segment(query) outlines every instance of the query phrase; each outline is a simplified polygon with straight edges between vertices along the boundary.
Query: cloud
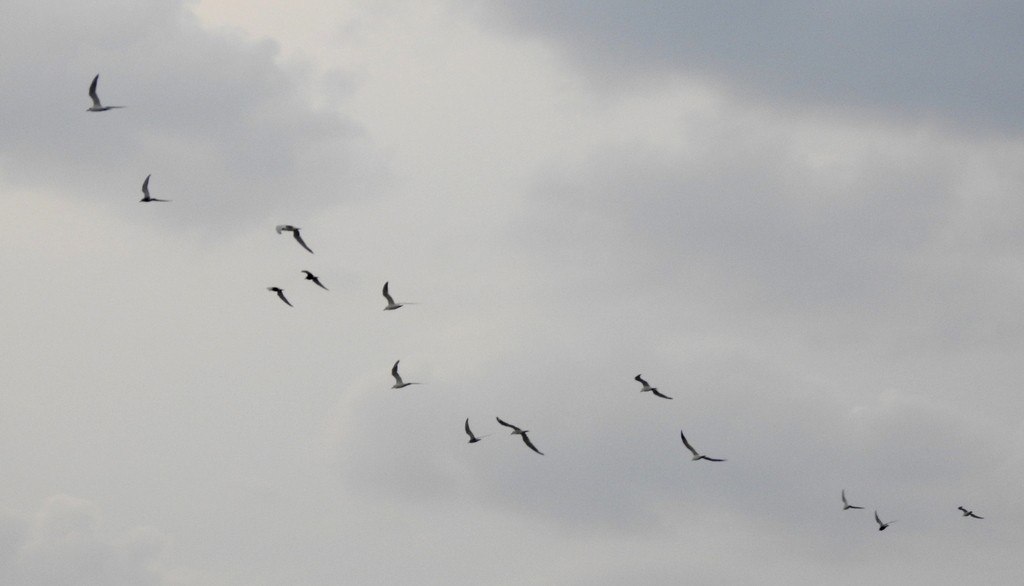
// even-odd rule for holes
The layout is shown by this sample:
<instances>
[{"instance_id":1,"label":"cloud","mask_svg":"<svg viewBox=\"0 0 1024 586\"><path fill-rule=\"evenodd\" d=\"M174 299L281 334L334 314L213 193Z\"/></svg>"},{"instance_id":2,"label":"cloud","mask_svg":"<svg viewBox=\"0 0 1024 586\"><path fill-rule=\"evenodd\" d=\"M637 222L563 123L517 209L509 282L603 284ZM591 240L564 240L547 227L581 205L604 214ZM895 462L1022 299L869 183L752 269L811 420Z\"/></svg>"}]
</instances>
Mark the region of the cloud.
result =
<instances>
[{"instance_id":1,"label":"cloud","mask_svg":"<svg viewBox=\"0 0 1024 586\"><path fill-rule=\"evenodd\" d=\"M0 108L20 115L11 117L0 140L1 170L7 182L57 197L88 198L99 204L136 202L144 176L152 174L152 195L175 201L162 209L165 224L228 232L242 220L286 213L296 223L313 212L346 202L356 190L350 188L377 171L371 156L356 153L360 138L359 127L340 113L339 70L321 73L310 64L283 60L274 41L249 39L237 31L205 29L183 2L122 3L111 0L55 12L38 3L14 2L8 18L21 23L0 41L9 91L0 96ZM89 81L99 72L98 92L105 104L126 106L125 110L87 114ZM322 191L325 184L337 186L329 194ZM354 165L365 156L367 165Z\"/></svg>"},{"instance_id":2,"label":"cloud","mask_svg":"<svg viewBox=\"0 0 1024 586\"><path fill-rule=\"evenodd\" d=\"M788 102L794 107L818 107L876 111L895 118L926 120L936 117L950 124L981 127L990 131L1019 133L1024 128L1017 112L1024 86L1019 64L1024 58L1024 50L1018 40L1023 32L1024 8L1013 2L982 2L969 5L953 2L823 4L804 0L769 4L659 1L639 3L619 0L557 2L485 0L471 4L484 6L483 19L497 28L544 39L558 46L602 82L615 87L630 86L646 78L680 74L707 79L753 101Z\"/></svg>"},{"instance_id":3,"label":"cloud","mask_svg":"<svg viewBox=\"0 0 1024 586\"><path fill-rule=\"evenodd\" d=\"M49 498L38 512L28 517L16 515L0 516L0 567L0 576L5 584L21 586L45 586L65 584L88 586L158 586L172 583L163 562L167 538L154 528L140 527L123 532L112 532L105 527L100 512L91 502L66 495L56 495Z\"/></svg>"},{"instance_id":4,"label":"cloud","mask_svg":"<svg viewBox=\"0 0 1024 586\"><path fill-rule=\"evenodd\" d=\"M31 4L13 4L58 54L23 51L14 72L37 85L0 98L25 110L18 140L2 138L4 186L16 185L16 197L0 199L9 273L5 347L4 468L25 481L9 497L51 495L54 486L100 501L56 496L39 512L0 518L0 562L8 582L248 584L420 583L449 584L678 582L685 575L711 583L865 583L924 575L931 583L1012 582L1021 526L1020 353L1020 145L908 121L856 119L754 100L717 78L652 55L638 71L566 67L545 43L489 34L452 5L401 1L364 8L361 3L293 8L219 3L226 23L235 9L252 15L273 42L197 25L186 4L99 6L100 19L54 14L53 34ZM104 100L130 105L115 116L86 114L85 85L98 70ZM839 490L900 523L880 536L868 512L841 512ZM544 456L537 456L495 422L495 415L528 429ZM154 195L176 200L162 208L136 204L138 185L150 171ZM301 225L315 256L272 229L280 221ZM691 462L678 437L681 427L698 448L729 462ZM398 299L422 302L395 312L382 312L385 279ZM389 370L395 359L417 387L392 391ZM676 399L667 402L638 392L637 372ZM962 503L992 517L964 525L954 509ZM485 441L470 446L461 428L466 416ZM323 277L329 293L301 280L304 267ZM295 307L286 307L263 287L283 285ZM191 186L216 187L208 197L181 200ZM226 240L214 248L192 237L200 229ZM378 180L385 189L353 196L352 186ZM24 96L49 100L37 114ZM991 556L979 571L961 561ZM386 170L368 142L388 153ZM161 528L131 529L134 518Z\"/></svg>"}]
</instances>

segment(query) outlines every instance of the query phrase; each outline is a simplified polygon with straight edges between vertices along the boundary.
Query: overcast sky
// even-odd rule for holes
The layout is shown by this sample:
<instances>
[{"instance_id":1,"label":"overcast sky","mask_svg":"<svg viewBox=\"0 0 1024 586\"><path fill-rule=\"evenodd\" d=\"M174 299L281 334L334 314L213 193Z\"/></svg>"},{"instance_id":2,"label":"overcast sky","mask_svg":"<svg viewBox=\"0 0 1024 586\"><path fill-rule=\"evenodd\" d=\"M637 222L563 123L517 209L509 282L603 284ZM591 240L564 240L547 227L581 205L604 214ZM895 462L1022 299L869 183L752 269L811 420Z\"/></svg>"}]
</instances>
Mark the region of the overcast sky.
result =
<instances>
[{"instance_id":1,"label":"overcast sky","mask_svg":"<svg viewBox=\"0 0 1024 586\"><path fill-rule=\"evenodd\" d=\"M1019 549L1024 537L1024 148L1024 7L1018 2L721 3L631 0L125 1L0 0L0 262L4 275L0 347L0 583L21 586L258 586L362 584L771 585L897 583L1016 584L1024 580ZM102 102L125 109L89 113L88 82L98 73ZM495 416L529 430L540 457L496 423ZM728 462L694 462L678 438L681 428L697 449ZM424 384L393 391L389 369L399 359L404 378ZM312 256L274 225L299 225ZM142 180L151 173L150 193L171 203L139 203ZM385 313L383 282L397 300L417 303ZM672 400L639 393L638 372ZM317 273L328 292L303 279L303 269ZM865 510L842 511L842 491ZM268 287L281 286L294 307L283 305ZM984 520L961 518L957 505L974 509ZM468 445L464 419L484 441ZM894 525L879 533L872 510Z\"/></svg>"}]
</instances>

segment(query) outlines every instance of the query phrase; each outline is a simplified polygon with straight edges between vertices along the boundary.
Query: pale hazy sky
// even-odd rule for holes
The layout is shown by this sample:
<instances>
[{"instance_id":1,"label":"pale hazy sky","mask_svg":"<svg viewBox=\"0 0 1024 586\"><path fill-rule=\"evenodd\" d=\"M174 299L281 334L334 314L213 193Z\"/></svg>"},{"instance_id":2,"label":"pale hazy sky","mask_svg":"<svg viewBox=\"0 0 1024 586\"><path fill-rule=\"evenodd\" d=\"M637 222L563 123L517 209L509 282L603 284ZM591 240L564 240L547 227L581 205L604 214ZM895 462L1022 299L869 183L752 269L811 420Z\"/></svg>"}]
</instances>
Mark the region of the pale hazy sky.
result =
<instances>
[{"instance_id":1,"label":"pale hazy sky","mask_svg":"<svg viewBox=\"0 0 1024 586\"><path fill-rule=\"evenodd\" d=\"M149 1L105 0L75 4L30 0L0 0L0 266L4 271L0 383L0 583L18 586L249 586L367 584L565 585L1020 584L1024 524L1024 148L1024 5L1014 2L729 3L614 0ZM89 114L88 83L98 73L102 101L126 109ZM495 423L495 415L529 430L540 457ZM682 428L697 448L728 463L692 462L677 436ZM300 226L313 256L273 228L284 222ZM399 358L405 378L426 384L393 391L389 368ZM419 302L388 313L379 289L387 279L396 299ZM638 372L674 400L639 394ZM140 185L149 173L151 194L172 203L140 205ZM461 428L466 417L484 440L470 446ZM303 268L318 274L329 292L302 280ZM841 511L843 489L864 511ZM960 518L958 504L974 509L984 521ZM895 525L878 533L871 510ZM291 309L265 288L284 287Z\"/></svg>"}]
</instances>

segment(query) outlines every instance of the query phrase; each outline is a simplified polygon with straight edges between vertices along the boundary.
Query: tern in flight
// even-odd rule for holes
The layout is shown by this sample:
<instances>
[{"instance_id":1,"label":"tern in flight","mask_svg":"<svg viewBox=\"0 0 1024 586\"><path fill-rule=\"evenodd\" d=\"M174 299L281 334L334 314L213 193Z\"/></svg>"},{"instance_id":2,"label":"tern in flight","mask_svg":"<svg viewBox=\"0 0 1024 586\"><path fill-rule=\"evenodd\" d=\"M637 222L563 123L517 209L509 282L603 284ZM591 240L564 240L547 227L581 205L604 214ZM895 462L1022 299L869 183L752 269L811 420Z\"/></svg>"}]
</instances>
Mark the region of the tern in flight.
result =
<instances>
[{"instance_id":1,"label":"tern in flight","mask_svg":"<svg viewBox=\"0 0 1024 586\"><path fill-rule=\"evenodd\" d=\"M520 435L527 446L532 450L541 455L545 455L535 447L527 435L528 430L523 430L496 417L499 424L512 429L511 435Z\"/></svg>"},{"instance_id":2,"label":"tern in flight","mask_svg":"<svg viewBox=\"0 0 1024 586\"><path fill-rule=\"evenodd\" d=\"M267 287L266 290L268 291L272 291L278 295L278 297L281 297L281 300L288 304L289 307L294 307L285 295L285 290L280 287Z\"/></svg>"},{"instance_id":3,"label":"tern in flight","mask_svg":"<svg viewBox=\"0 0 1024 586\"><path fill-rule=\"evenodd\" d=\"M698 453L689 443L685 437L681 429L680 434L682 441L685 446L693 455L692 460L695 461L703 459L713 462L722 462L726 460L722 459L711 458Z\"/></svg>"},{"instance_id":4,"label":"tern in flight","mask_svg":"<svg viewBox=\"0 0 1024 586\"><path fill-rule=\"evenodd\" d=\"M972 511L968 510L961 506L957 508L962 512L962 516L967 517L972 517L978 519L983 519L983 517L978 516Z\"/></svg>"},{"instance_id":5,"label":"tern in flight","mask_svg":"<svg viewBox=\"0 0 1024 586\"><path fill-rule=\"evenodd\" d=\"M311 281L318 286L325 290L329 290L320 282L318 277L307 270L300 271L306 274L305 279Z\"/></svg>"},{"instance_id":6,"label":"tern in flight","mask_svg":"<svg viewBox=\"0 0 1024 586\"><path fill-rule=\"evenodd\" d=\"M482 436L475 436L471 430L469 424L468 417L465 422L465 432L470 438L468 443L472 444L481 441L483 437L488 437L486 436L491 434L489 434Z\"/></svg>"},{"instance_id":7,"label":"tern in flight","mask_svg":"<svg viewBox=\"0 0 1024 586\"><path fill-rule=\"evenodd\" d=\"M673 398L659 392L657 388L650 386L639 374L633 379L639 382L643 385L641 392L646 392L650 391L656 396L666 399L671 399Z\"/></svg>"},{"instance_id":8,"label":"tern in flight","mask_svg":"<svg viewBox=\"0 0 1024 586\"><path fill-rule=\"evenodd\" d=\"M106 111L111 109L124 108L124 106L103 106L97 94L96 89L99 75L97 74L92 81L89 90L89 94L94 105L86 110L92 112L99 112Z\"/></svg>"},{"instance_id":9,"label":"tern in flight","mask_svg":"<svg viewBox=\"0 0 1024 586\"><path fill-rule=\"evenodd\" d=\"M151 175L147 175L142 185L142 189L143 197L139 202L168 202L172 200L159 199L151 197L149 191L149 182Z\"/></svg>"},{"instance_id":10,"label":"tern in flight","mask_svg":"<svg viewBox=\"0 0 1024 586\"><path fill-rule=\"evenodd\" d=\"M849 505L845 496L845 492L844 488L841 492L841 496L843 504L843 510L854 509L862 509L865 507Z\"/></svg>"},{"instance_id":11,"label":"tern in flight","mask_svg":"<svg viewBox=\"0 0 1024 586\"><path fill-rule=\"evenodd\" d=\"M299 244L310 253L314 253L306 244L303 240L300 234L300 228L289 225L278 225L275 229L278 234L280 234L285 231L291 231L294 237Z\"/></svg>"},{"instance_id":12,"label":"tern in flight","mask_svg":"<svg viewBox=\"0 0 1024 586\"><path fill-rule=\"evenodd\" d=\"M387 301L387 304L384 310L394 310L406 305L415 303L411 302L396 303L392 297L389 293L389 282L385 282L382 292L383 295Z\"/></svg>"},{"instance_id":13,"label":"tern in flight","mask_svg":"<svg viewBox=\"0 0 1024 586\"><path fill-rule=\"evenodd\" d=\"M415 384L423 384L418 382L404 382L402 378L398 372L398 366L400 361L396 361L393 366L391 372L393 377L395 378L396 382L391 388L396 389L404 388L404 387Z\"/></svg>"},{"instance_id":14,"label":"tern in flight","mask_svg":"<svg viewBox=\"0 0 1024 586\"><path fill-rule=\"evenodd\" d=\"M879 531L883 531L890 525L897 521L891 521L887 523L883 523L880 519L878 515L876 510L874 514L875 519L879 526Z\"/></svg>"}]
</instances>

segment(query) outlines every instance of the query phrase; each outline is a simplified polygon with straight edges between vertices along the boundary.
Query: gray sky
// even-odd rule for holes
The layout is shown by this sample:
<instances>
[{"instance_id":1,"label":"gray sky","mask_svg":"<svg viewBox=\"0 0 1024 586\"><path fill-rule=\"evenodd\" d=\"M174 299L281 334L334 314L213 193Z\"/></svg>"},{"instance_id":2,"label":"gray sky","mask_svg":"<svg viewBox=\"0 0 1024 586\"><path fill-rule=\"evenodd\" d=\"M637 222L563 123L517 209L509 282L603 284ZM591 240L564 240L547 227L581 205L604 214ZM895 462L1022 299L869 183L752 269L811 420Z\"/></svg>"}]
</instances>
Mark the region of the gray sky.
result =
<instances>
[{"instance_id":1,"label":"gray sky","mask_svg":"<svg viewBox=\"0 0 1024 586\"><path fill-rule=\"evenodd\" d=\"M686 2L314 1L93 2L87 6L8 0L0 4L0 113L0 233L4 285L0 427L0 583L18 585L211 586L367 584L712 584L1017 583L1023 579L1024 387L1024 202L1022 9L1015 3L775 3L775 8ZM126 109L88 114L87 84L97 72L102 101ZM529 430L541 458L496 424L495 415ZM728 463L692 462L677 436L682 428L697 448ZM313 256L273 228L282 222L301 226ZM400 358L403 377L424 384L393 391L389 369ZM141 181L151 173L151 193L173 203L139 204ZM674 400L639 394L638 372ZM407 308L384 313L383 281ZM484 441L469 446L461 427L466 417ZM329 292L302 280L303 268L318 273ZM841 511L843 488L865 511ZM974 508L985 520L962 519L956 506ZM871 510L896 524L878 533ZM283 286L293 309L264 289Z\"/></svg>"}]
</instances>

